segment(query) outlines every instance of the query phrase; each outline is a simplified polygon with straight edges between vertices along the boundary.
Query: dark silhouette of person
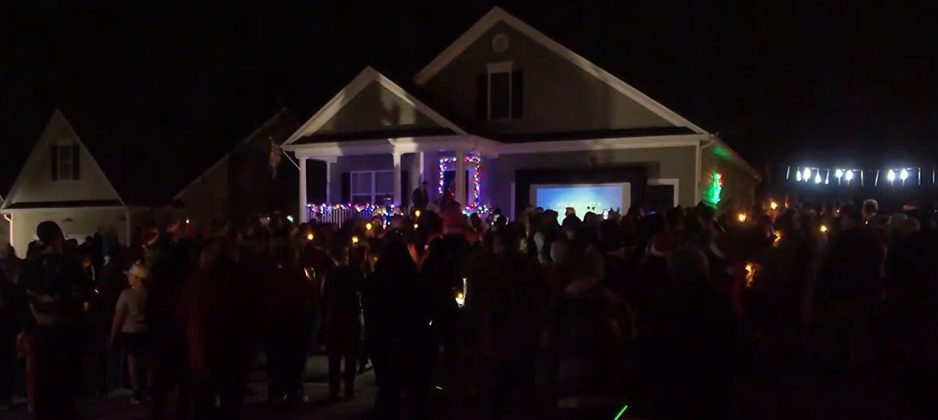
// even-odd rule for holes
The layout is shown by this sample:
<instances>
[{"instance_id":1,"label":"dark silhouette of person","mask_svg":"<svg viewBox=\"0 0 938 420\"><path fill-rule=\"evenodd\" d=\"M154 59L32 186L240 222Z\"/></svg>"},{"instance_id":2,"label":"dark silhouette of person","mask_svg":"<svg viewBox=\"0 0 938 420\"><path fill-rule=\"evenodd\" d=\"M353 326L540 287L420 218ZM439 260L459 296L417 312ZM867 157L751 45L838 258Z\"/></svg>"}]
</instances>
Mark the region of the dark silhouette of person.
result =
<instances>
[{"instance_id":1,"label":"dark silhouette of person","mask_svg":"<svg viewBox=\"0 0 938 420\"><path fill-rule=\"evenodd\" d=\"M684 245L674 250L667 258L667 296L657 314L659 318L648 338L654 357L646 362L653 362L651 382L651 408L655 418L677 419L682 418L731 418L736 360L736 319L731 305L715 291L709 279L710 267L705 255L694 246Z\"/></svg>"},{"instance_id":2,"label":"dark silhouette of person","mask_svg":"<svg viewBox=\"0 0 938 420\"><path fill-rule=\"evenodd\" d=\"M429 195L427 185L429 184L425 181L423 181L420 186L413 191L411 197L411 202L414 209L421 210L425 210L429 202Z\"/></svg>"},{"instance_id":3,"label":"dark silhouette of person","mask_svg":"<svg viewBox=\"0 0 938 420\"><path fill-rule=\"evenodd\" d=\"M872 347L870 332L873 310L881 294L881 270L883 258L883 248L863 223L863 214L853 205L845 205L839 211L839 221L840 231L832 240L818 280L815 303L822 316L822 338L824 342L822 349L825 360L834 368L843 367L847 362L862 363L870 362Z\"/></svg>"},{"instance_id":4,"label":"dark silhouette of person","mask_svg":"<svg viewBox=\"0 0 938 420\"><path fill-rule=\"evenodd\" d=\"M275 268L268 276L267 287L268 357L268 367L271 375L270 396L271 401L300 402L304 395L302 380L312 330L310 312L312 311L314 294L312 281L307 278L299 261L299 253L292 247L286 245L280 237L271 241L275 264Z\"/></svg>"},{"instance_id":5,"label":"dark silhouette of person","mask_svg":"<svg viewBox=\"0 0 938 420\"><path fill-rule=\"evenodd\" d=\"M350 255L347 244L338 241L330 248L330 253L337 266L327 272L323 286L323 301L325 309L325 325L326 345L329 363L329 374L330 396L334 399L340 399L340 384L344 379L344 398L349 399L354 397L354 383L357 372L356 365L359 358L361 335L361 291L365 278L363 267L362 254L357 248ZM342 369L343 360L345 367L344 373Z\"/></svg>"},{"instance_id":6,"label":"dark silhouette of person","mask_svg":"<svg viewBox=\"0 0 938 420\"><path fill-rule=\"evenodd\" d=\"M39 252L26 265L22 279L33 315L32 332L35 342L35 384L34 407L37 419L68 419L74 416L74 402L79 381L80 367L80 321L83 314L84 304L90 300L90 289L82 277L82 271L77 261L64 253L65 238L59 226L50 220L39 224L36 232L39 239Z\"/></svg>"},{"instance_id":7,"label":"dark silhouette of person","mask_svg":"<svg viewBox=\"0 0 938 420\"><path fill-rule=\"evenodd\" d=\"M260 303L257 299L258 292L247 278L244 268L239 262L237 250L226 238L215 238L202 249L198 271L189 281L184 290L179 310L183 321L186 334L188 359L191 378L192 406L189 414L195 418L239 419L243 400L243 380L253 359L259 320ZM216 408L215 395L219 400Z\"/></svg>"},{"instance_id":8,"label":"dark silhouette of person","mask_svg":"<svg viewBox=\"0 0 938 420\"><path fill-rule=\"evenodd\" d=\"M402 407L400 397L403 388L407 391L406 412L408 418L425 418L429 384L429 376L432 365L432 340L429 330L429 313L426 296L427 288L422 287L418 270L402 238L389 235L374 272L367 279L363 293L366 344L374 366L378 389L376 400L376 410L379 418L392 419L400 417Z\"/></svg>"}]
</instances>

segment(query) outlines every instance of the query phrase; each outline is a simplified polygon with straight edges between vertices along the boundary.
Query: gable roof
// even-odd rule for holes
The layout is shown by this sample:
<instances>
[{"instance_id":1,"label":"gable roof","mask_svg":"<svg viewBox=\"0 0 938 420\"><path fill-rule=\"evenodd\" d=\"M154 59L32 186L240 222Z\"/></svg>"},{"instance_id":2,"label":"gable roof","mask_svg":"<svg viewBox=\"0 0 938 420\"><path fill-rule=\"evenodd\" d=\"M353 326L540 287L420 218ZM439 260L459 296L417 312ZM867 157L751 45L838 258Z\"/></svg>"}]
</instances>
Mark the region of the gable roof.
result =
<instances>
[{"instance_id":1,"label":"gable roof","mask_svg":"<svg viewBox=\"0 0 938 420\"><path fill-rule=\"evenodd\" d=\"M414 81L418 86L423 85L479 39L483 35L498 22L503 22L553 52L569 61L587 73L592 75L629 98L635 101L674 125L687 127L697 134L706 134L707 131L691 122L580 55L567 48L521 20L498 7L494 7L421 70L414 76Z\"/></svg>"},{"instance_id":2,"label":"gable roof","mask_svg":"<svg viewBox=\"0 0 938 420\"><path fill-rule=\"evenodd\" d=\"M56 109L36 142L2 205L2 209L43 207L44 202L50 207L71 205L76 206L125 205L124 201L94 157L93 153L80 138L72 125L60 110ZM96 186L99 191L88 191L88 196L65 200L58 197L54 200L23 197L25 187L31 183L46 183L46 179L33 178L34 175L47 170L43 168L34 174L34 166L41 164L46 153L53 142L57 141L63 137L72 140L79 145L81 151L88 154L87 158L82 160L82 177L75 182L101 182ZM104 179L95 180L95 176L99 176ZM49 193L49 191L39 191L39 193Z\"/></svg>"},{"instance_id":3,"label":"gable roof","mask_svg":"<svg viewBox=\"0 0 938 420\"><path fill-rule=\"evenodd\" d=\"M374 82L395 95L409 105L426 116L441 127L450 131L454 134L468 134L465 130L446 118L405 90L399 85L383 75L372 67L367 66L357 76L308 120L292 135L284 142L284 146L304 143L300 139L310 138L316 141L316 132L335 116L370 84ZM347 137L348 135L337 134L329 138Z\"/></svg>"},{"instance_id":4,"label":"gable roof","mask_svg":"<svg viewBox=\"0 0 938 420\"><path fill-rule=\"evenodd\" d=\"M173 196L173 200L179 200L192 186L196 184L207 174L213 171L228 160L230 156L247 146L259 135L269 128L279 124L288 125L291 133L293 132L298 124L294 115L290 112L288 108L284 107L260 126L255 129L245 138L200 174ZM286 138L274 138L270 138L279 145L283 144Z\"/></svg>"}]
</instances>

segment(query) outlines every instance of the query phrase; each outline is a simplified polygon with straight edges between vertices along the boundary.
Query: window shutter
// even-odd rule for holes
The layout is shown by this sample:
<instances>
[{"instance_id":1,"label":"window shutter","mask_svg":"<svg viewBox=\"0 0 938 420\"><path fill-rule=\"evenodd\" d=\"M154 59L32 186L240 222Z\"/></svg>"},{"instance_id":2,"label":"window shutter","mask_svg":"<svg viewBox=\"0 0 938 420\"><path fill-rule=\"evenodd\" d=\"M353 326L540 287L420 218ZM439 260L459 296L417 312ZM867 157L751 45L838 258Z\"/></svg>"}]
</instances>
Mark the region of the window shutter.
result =
<instances>
[{"instance_id":1,"label":"window shutter","mask_svg":"<svg viewBox=\"0 0 938 420\"><path fill-rule=\"evenodd\" d=\"M524 99L523 74L523 70L516 70L512 72L512 90L511 94L512 102L512 119L519 119L523 117Z\"/></svg>"},{"instance_id":2,"label":"window shutter","mask_svg":"<svg viewBox=\"0 0 938 420\"><path fill-rule=\"evenodd\" d=\"M341 203L343 204L351 202L351 182L350 173L346 172L341 174Z\"/></svg>"},{"instance_id":3,"label":"window shutter","mask_svg":"<svg viewBox=\"0 0 938 420\"><path fill-rule=\"evenodd\" d=\"M54 145L50 147L51 151L51 171L53 181L58 181L58 152L57 147L58 146Z\"/></svg>"},{"instance_id":4,"label":"window shutter","mask_svg":"<svg viewBox=\"0 0 938 420\"><path fill-rule=\"evenodd\" d=\"M480 121L484 121L488 119L487 111L488 105L488 82L486 73L477 74L476 83L476 91L477 119Z\"/></svg>"},{"instance_id":5,"label":"window shutter","mask_svg":"<svg viewBox=\"0 0 938 420\"><path fill-rule=\"evenodd\" d=\"M76 180L80 179L80 147L78 143L74 143L71 145L72 149L72 161L73 175L72 179Z\"/></svg>"}]
</instances>

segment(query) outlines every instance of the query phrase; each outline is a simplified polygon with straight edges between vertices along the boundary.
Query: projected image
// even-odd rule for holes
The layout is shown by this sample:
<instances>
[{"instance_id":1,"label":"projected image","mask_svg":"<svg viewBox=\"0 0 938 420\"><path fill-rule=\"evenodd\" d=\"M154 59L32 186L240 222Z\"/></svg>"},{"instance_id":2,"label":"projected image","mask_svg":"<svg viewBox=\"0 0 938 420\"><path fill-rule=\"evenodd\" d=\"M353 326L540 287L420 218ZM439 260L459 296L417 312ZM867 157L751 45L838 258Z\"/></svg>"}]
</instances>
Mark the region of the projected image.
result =
<instances>
[{"instance_id":1,"label":"projected image","mask_svg":"<svg viewBox=\"0 0 938 420\"><path fill-rule=\"evenodd\" d=\"M628 209L630 201L630 183L618 183L616 184L583 184L561 185L531 185L532 202L536 206L557 211L561 222L564 216L566 208L573 208L577 216L582 219L587 212L591 212L599 214L608 209L623 210Z\"/></svg>"}]
</instances>

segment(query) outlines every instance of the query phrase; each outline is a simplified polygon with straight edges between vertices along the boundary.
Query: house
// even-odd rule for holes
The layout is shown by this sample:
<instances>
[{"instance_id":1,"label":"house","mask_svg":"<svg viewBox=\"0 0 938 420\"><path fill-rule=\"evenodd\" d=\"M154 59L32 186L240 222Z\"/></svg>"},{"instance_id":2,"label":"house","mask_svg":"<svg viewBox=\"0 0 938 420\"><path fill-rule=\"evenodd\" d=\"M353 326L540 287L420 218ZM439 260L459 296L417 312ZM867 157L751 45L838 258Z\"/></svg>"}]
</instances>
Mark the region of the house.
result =
<instances>
[{"instance_id":1,"label":"house","mask_svg":"<svg viewBox=\"0 0 938 420\"><path fill-rule=\"evenodd\" d=\"M0 257L6 256L7 251L7 247L11 242L12 238L10 236L10 223L5 216L0 219ZM4 201L3 195L0 195L0 209Z\"/></svg>"},{"instance_id":2,"label":"house","mask_svg":"<svg viewBox=\"0 0 938 420\"><path fill-rule=\"evenodd\" d=\"M636 204L690 206L702 200L715 205L727 197L751 203L759 174L717 136L698 126L515 17L496 6L415 75L406 88L368 66L286 140L284 148L293 152L300 162L299 209L309 218L304 208L314 204L408 204L410 189L427 180L436 199L448 193L470 206L487 205L497 207L514 216L530 205L562 209L571 206L579 213L613 208L626 209ZM311 198L306 175L312 165L326 166L324 196Z\"/></svg>"},{"instance_id":3,"label":"house","mask_svg":"<svg viewBox=\"0 0 938 420\"><path fill-rule=\"evenodd\" d=\"M299 172L295 164L286 157L279 146L298 128L299 123L291 112L283 108L173 197L184 208L185 216L198 226L206 226L216 220L241 220L262 213L277 211L296 214L297 186Z\"/></svg>"},{"instance_id":4,"label":"house","mask_svg":"<svg viewBox=\"0 0 938 420\"><path fill-rule=\"evenodd\" d=\"M88 236L94 235L99 229L114 229L122 243L128 244L135 228L154 220L154 214L162 211L141 200L141 193L130 188L133 184L126 182L119 185L126 186L120 193L111 180L126 177L108 176L62 112L56 109L24 164L0 209L4 219L9 220L9 239L19 257L25 257L28 245L35 237L35 229L40 222L50 220L58 223L67 239L75 239L81 242Z\"/></svg>"}]
</instances>

